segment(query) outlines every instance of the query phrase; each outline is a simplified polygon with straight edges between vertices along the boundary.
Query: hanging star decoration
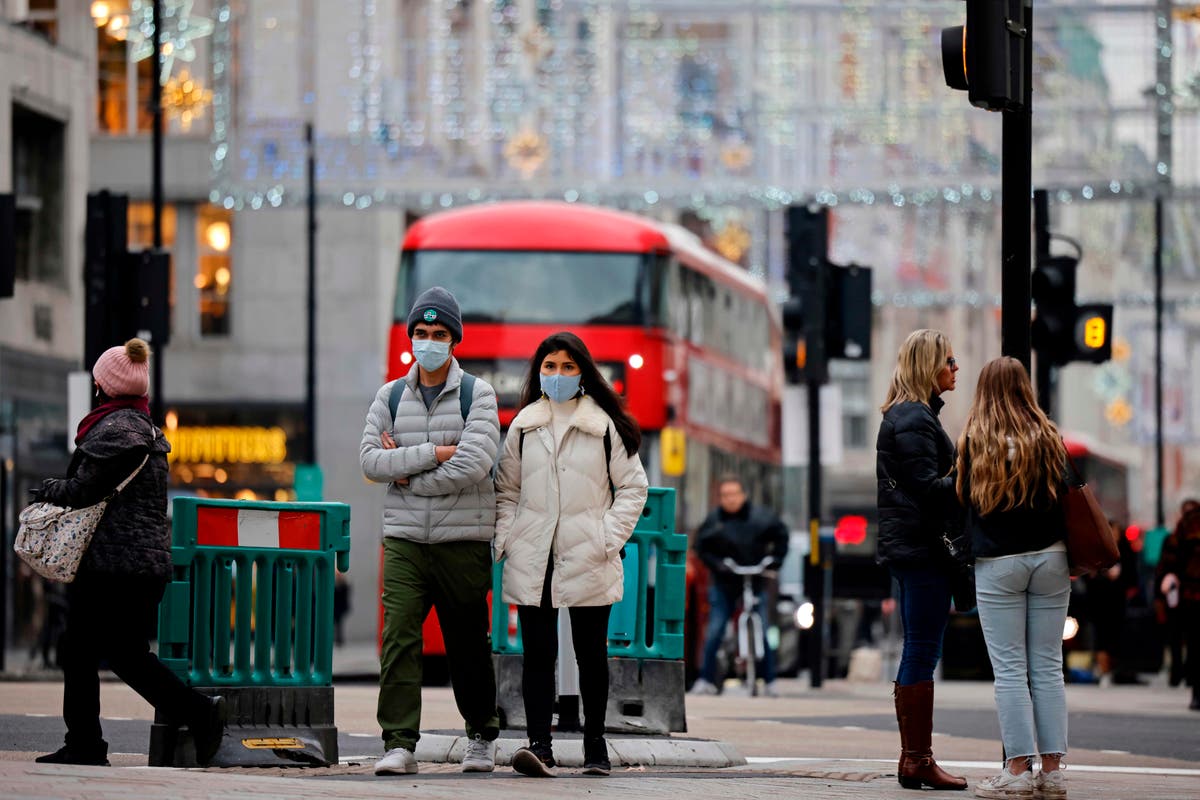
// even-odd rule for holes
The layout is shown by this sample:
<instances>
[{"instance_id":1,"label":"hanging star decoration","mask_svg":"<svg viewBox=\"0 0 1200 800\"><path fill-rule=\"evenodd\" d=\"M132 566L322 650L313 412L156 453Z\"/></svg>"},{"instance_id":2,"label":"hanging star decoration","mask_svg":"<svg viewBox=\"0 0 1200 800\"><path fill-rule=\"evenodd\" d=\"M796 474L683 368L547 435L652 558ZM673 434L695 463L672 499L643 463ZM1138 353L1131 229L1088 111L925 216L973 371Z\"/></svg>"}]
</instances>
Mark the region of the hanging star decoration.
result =
<instances>
[{"instance_id":1,"label":"hanging star decoration","mask_svg":"<svg viewBox=\"0 0 1200 800\"><path fill-rule=\"evenodd\" d=\"M179 118L183 131L189 131L194 119L203 116L206 107L211 104L212 92L191 76L186 68L181 70L179 76L171 76L162 89L163 106L170 118Z\"/></svg>"},{"instance_id":2,"label":"hanging star decoration","mask_svg":"<svg viewBox=\"0 0 1200 800\"><path fill-rule=\"evenodd\" d=\"M545 138L537 132L527 128L517 133L509 140L504 149L504 155L508 164L518 170L524 178L528 178L542 166L549 154L549 145Z\"/></svg>"},{"instance_id":3,"label":"hanging star decoration","mask_svg":"<svg viewBox=\"0 0 1200 800\"><path fill-rule=\"evenodd\" d=\"M722 146L719 155L722 164L731 172L743 172L753 161L753 152L748 145L740 141L733 141Z\"/></svg>"},{"instance_id":4,"label":"hanging star decoration","mask_svg":"<svg viewBox=\"0 0 1200 800\"><path fill-rule=\"evenodd\" d=\"M162 48L162 60L159 81L165 85L169 79L176 59L187 62L193 62L197 55L194 41L212 34L215 25L211 19L201 16L192 17L193 0L163 0L161 10L163 25ZM154 56L153 2L149 0L131 0L127 38L130 45L130 59L140 61Z\"/></svg>"},{"instance_id":5,"label":"hanging star decoration","mask_svg":"<svg viewBox=\"0 0 1200 800\"><path fill-rule=\"evenodd\" d=\"M717 235L714 242L714 247L722 256L735 263L739 263L751 243L751 237L749 231L738 222L732 221L725 225Z\"/></svg>"}]
</instances>

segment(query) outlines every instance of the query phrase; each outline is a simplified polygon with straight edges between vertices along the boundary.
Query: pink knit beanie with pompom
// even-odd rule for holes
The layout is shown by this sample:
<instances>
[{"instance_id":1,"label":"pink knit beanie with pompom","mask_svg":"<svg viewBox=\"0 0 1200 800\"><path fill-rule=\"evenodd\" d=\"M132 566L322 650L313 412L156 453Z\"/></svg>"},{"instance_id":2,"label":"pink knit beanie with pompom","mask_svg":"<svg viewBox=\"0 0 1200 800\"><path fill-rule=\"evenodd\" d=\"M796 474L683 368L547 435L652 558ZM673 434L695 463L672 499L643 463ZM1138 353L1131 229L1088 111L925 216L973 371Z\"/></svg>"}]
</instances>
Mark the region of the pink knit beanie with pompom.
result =
<instances>
[{"instance_id":1,"label":"pink knit beanie with pompom","mask_svg":"<svg viewBox=\"0 0 1200 800\"><path fill-rule=\"evenodd\" d=\"M134 338L127 341L124 345L109 348L97 359L92 373L95 381L103 392L110 397L133 396L138 397L147 395L149 388L149 345L142 339Z\"/></svg>"}]
</instances>

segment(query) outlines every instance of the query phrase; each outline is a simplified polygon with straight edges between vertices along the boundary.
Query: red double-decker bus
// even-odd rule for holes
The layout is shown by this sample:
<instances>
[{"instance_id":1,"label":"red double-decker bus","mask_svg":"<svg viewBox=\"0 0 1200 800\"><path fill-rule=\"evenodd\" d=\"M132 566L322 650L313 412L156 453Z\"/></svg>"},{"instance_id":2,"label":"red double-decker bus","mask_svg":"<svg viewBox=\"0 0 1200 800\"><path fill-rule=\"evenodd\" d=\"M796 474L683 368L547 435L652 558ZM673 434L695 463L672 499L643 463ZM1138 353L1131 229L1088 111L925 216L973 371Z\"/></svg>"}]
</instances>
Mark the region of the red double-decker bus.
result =
<instances>
[{"instance_id":1,"label":"red double-decker bus","mask_svg":"<svg viewBox=\"0 0 1200 800\"><path fill-rule=\"evenodd\" d=\"M761 281L704 247L696 236L678 226L603 208L560 202L501 202L439 213L417 221L409 228L402 247L388 357L388 380L405 375L413 363L405 320L417 294L437 284L454 292L462 312L464 336L454 353L465 370L489 382L497 391L502 427L515 416L529 358L546 335L568 329L583 338L607 379L624 398L643 431L642 455L652 484L677 488L679 529L692 528L709 508L712 479L727 470L740 474L760 500L777 502L780 490L780 401L783 382L779 316ZM426 622L425 653L444 652L436 623Z\"/></svg>"}]
</instances>

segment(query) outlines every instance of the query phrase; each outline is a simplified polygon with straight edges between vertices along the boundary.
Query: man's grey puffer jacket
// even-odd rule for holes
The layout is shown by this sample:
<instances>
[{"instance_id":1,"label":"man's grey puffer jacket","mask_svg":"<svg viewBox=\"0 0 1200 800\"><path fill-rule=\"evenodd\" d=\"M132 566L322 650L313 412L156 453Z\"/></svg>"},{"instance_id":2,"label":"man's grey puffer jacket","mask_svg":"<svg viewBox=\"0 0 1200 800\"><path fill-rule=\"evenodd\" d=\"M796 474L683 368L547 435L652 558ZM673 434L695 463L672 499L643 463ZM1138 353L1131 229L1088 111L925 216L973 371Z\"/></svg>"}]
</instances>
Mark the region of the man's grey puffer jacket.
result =
<instances>
[{"instance_id":1,"label":"man's grey puffer jacket","mask_svg":"<svg viewBox=\"0 0 1200 800\"><path fill-rule=\"evenodd\" d=\"M476 378L470 412L464 425L458 393L464 371L453 357L445 387L431 408L427 409L418 387L419 368L415 363L407 376L394 423L388 405L392 382L382 385L369 409L360 449L360 464L367 479L387 484L383 518L383 536L425 543L461 541L491 541L494 533L496 501L491 472L497 456L500 434L495 391L487 382ZM438 465L435 445L457 445L455 456ZM381 431L391 430L397 448L383 449ZM396 486L395 479L409 478L407 486Z\"/></svg>"}]
</instances>

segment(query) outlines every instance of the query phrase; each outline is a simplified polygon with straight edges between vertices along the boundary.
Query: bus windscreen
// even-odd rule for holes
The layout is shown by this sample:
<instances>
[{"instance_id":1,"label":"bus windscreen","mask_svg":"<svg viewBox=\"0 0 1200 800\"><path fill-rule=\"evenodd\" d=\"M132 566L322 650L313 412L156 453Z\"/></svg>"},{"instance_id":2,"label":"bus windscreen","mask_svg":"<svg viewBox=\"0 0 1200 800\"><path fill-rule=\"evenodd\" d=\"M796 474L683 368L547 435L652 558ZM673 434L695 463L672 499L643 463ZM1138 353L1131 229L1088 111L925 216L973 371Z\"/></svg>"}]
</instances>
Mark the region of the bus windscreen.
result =
<instances>
[{"instance_id":1,"label":"bus windscreen","mask_svg":"<svg viewBox=\"0 0 1200 800\"><path fill-rule=\"evenodd\" d=\"M403 253L395 303L395 319L404 321L417 294L436 284L451 290L458 301L464 323L640 324L643 320L642 286L644 254L579 252L424 250Z\"/></svg>"}]
</instances>

